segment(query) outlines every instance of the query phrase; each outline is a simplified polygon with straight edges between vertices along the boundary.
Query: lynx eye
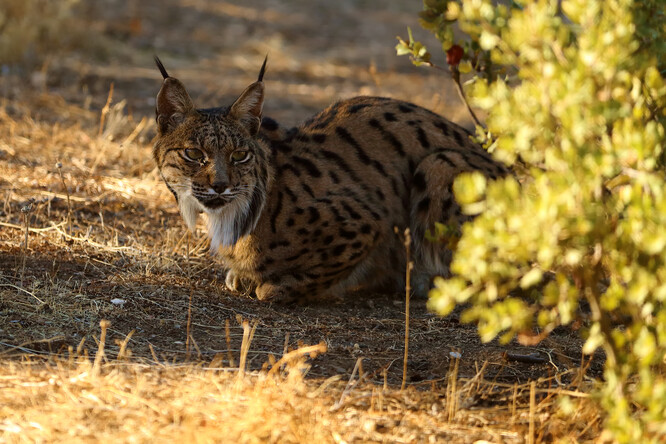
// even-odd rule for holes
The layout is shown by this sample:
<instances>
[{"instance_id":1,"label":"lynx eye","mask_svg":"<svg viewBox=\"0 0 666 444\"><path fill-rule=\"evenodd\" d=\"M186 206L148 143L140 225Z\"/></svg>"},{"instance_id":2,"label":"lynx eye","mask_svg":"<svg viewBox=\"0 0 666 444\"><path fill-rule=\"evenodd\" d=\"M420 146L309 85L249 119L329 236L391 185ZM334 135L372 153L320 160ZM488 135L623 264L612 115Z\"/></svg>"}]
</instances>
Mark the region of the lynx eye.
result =
<instances>
[{"instance_id":1,"label":"lynx eye","mask_svg":"<svg viewBox=\"0 0 666 444\"><path fill-rule=\"evenodd\" d=\"M247 162L251 157L251 153L248 151L242 151L238 150L240 151L234 151L231 155L230 157L233 162L238 164Z\"/></svg>"},{"instance_id":2,"label":"lynx eye","mask_svg":"<svg viewBox=\"0 0 666 444\"><path fill-rule=\"evenodd\" d=\"M184 155L185 159L191 161L200 163L204 163L205 161L205 155L201 150L194 148L184 149Z\"/></svg>"}]
</instances>

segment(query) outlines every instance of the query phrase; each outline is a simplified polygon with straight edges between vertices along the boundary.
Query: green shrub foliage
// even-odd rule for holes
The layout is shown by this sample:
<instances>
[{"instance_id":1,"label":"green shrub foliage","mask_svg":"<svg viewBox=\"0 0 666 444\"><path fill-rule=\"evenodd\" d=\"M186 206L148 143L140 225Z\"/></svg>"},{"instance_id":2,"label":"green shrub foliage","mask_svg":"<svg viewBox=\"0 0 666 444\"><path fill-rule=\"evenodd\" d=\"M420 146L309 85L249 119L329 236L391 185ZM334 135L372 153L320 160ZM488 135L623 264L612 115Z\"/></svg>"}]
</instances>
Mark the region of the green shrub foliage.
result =
<instances>
[{"instance_id":1,"label":"green shrub foliage","mask_svg":"<svg viewBox=\"0 0 666 444\"><path fill-rule=\"evenodd\" d=\"M619 442L658 441L666 436L666 191L664 159L666 112L666 3L662 0L558 0L497 2L486 0L426 0L420 23L437 36L446 52L456 44L465 50L459 69L476 73L467 90L472 104L487 111L485 144L496 157L511 165L519 164L526 173L488 184L475 174L459 176L454 190L467 212L481 214L464 228L452 266L453 278L438 280L430 295L429 308L445 316L458 304L468 304L462 319L476 323L483 341L518 339L533 344L557 327L579 321L586 341L583 351L591 353L601 346L606 355L605 380L598 393L600 402L607 411L607 426ZM432 64L433 56L410 35L409 41L399 41L398 53L410 53L417 64ZM454 25L466 34L465 39L455 40Z\"/></svg>"}]
</instances>

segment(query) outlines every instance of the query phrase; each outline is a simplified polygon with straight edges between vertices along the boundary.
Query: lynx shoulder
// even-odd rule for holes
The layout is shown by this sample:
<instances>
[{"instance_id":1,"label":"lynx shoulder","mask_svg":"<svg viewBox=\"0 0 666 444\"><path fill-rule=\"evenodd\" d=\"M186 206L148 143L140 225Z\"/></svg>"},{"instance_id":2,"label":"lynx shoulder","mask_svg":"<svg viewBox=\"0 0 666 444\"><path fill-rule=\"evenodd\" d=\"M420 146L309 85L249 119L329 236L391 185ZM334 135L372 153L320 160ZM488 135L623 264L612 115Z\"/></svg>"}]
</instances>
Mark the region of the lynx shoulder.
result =
<instances>
[{"instance_id":1,"label":"lynx shoulder","mask_svg":"<svg viewBox=\"0 0 666 444\"><path fill-rule=\"evenodd\" d=\"M427 241L425 234L439 220L459 225L465 220L452 193L453 180L460 172L479 171L491 179L506 175L509 171L470 139L470 134L459 126L423 108L407 102L379 97L359 97L335 103L295 128L285 129L263 114L265 61L258 80L246 88L231 106L197 110L181 81L169 76L160 62L156 60L164 78L156 103L158 134L153 153L163 180L175 196L186 224L193 229L199 213L206 213L211 248L221 256L228 271L225 285L237 291L241 282L251 283L259 300L289 300L313 294L339 293L355 289L401 285L405 262L404 246L393 228L411 228L416 276L426 279L434 275L447 275L451 254L444 243Z\"/></svg>"}]
</instances>

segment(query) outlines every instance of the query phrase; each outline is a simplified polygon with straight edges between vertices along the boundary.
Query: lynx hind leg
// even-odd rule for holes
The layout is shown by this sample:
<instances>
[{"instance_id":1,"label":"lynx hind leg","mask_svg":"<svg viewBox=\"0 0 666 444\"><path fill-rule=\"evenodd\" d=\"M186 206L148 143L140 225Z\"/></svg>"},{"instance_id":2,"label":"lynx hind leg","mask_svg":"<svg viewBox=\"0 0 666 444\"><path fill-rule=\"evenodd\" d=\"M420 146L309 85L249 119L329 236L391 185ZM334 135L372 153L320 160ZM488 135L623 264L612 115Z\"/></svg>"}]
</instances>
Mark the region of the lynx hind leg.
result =
<instances>
[{"instance_id":1,"label":"lynx hind leg","mask_svg":"<svg viewBox=\"0 0 666 444\"><path fill-rule=\"evenodd\" d=\"M452 188L454 178L461 170L456 161L445 153L434 153L423 159L417 167L414 174L411 195L410 227L414 254L414 281L416 293L426 294L430 287L430 280L435 276L449 276L449 268L452 256L450 241L454 237L459 236L461 224L472 218L462 215L459 204L454 199ZM428 239L426 233L434 234L436 222L446 225L447 229L452 235L448 238L434 240Z\"/></svg>"}]
</instances>

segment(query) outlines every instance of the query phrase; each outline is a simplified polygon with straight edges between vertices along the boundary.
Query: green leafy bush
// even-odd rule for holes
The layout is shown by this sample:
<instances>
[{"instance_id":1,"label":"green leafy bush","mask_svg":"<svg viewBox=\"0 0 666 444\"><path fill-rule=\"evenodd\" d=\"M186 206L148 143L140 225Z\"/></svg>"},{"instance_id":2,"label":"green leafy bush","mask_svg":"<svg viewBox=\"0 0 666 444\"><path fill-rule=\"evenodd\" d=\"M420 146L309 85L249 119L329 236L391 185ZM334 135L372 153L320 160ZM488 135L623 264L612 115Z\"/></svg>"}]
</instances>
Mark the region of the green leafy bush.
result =
<instances>
[{"instance_id":1,"label":"green leafy bush","mask_svg":"<svg viewBox=\"0 0 666 444\"><path fill-rule=\"evenodd\" d=\"M458 304L467 303L462 320L476 322L482 339L487 342L499 335L502 342L517 337L525 343L536 342L557 327L580 319L585 340L584 352L591 353L601 346L606 355L605 380L599 392L601 405L607 410L607 426L619 442L658 441L666 437L666 184L664 172L666 108L666 3L662 0L543 0L494 3L488 0L426 0L420 23L441 41L444 52L461 46L463 57L450 63L455 77L462 69L476 73L467 90L472 103L488 112L485 144L496 157L509 164L519 163L526 172L520 183L513 177L487 184L473 173L457 178L456 193L469 213L482 211L474 221L464 226L452 267L454 278L437 280L428 306L444 316ZM410 35L409 41L399 41L398 53L410 53L417 64L432 64L432 55ZM466 34L465 39L455 40L454 25Z\"/></svg>"}]
</instances>

